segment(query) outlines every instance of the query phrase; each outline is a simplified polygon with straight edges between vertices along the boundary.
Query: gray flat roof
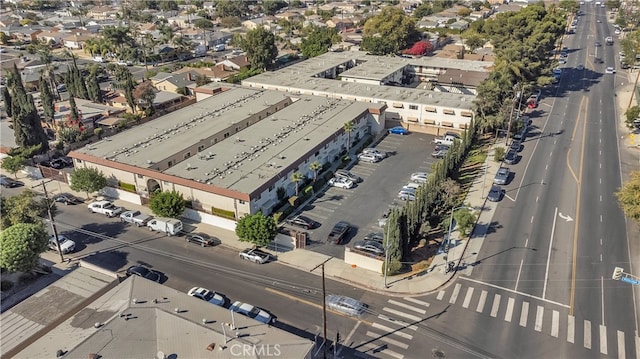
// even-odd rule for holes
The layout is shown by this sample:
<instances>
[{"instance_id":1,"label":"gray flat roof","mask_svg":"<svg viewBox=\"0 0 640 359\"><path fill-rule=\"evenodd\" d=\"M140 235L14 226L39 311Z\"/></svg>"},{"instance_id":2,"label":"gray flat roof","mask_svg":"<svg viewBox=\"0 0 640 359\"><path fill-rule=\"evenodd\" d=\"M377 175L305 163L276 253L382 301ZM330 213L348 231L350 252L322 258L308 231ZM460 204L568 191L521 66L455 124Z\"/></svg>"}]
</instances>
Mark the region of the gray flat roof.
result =
<instances>
[{"instance_id":1,"label":"gray flat roof","mask_svg":"<svg viewBox=\"0 0 640 359\"><path fill-rule=\"evenodd\" d=\"M151 168L153 164L165 159L193 145L202 139L209 137L231 126L232 123L240 121L281 101L284 95L280 92L259 90L237 87L233 87L228 90L184 108L97 142L76 150L78 152L97 157L142 168Z\"/></svg>"},{"instance_id":2,"label":"gray flat roof","mask_svg":"<svg viewBox=\"0 0 640 359\"><path fill-rule=\"evenodd\" d=\"M301 96L299 100L263 120L256 123L234 135L206 149L201 156L195 156L165 171L165 173L190 179L249 194L293 164L343 127L345 122L356 118L370 108L381 108L385 105L332 99L314 96ZM187 170L186 161L191 169Z\"/></svg>"}]
</instances>

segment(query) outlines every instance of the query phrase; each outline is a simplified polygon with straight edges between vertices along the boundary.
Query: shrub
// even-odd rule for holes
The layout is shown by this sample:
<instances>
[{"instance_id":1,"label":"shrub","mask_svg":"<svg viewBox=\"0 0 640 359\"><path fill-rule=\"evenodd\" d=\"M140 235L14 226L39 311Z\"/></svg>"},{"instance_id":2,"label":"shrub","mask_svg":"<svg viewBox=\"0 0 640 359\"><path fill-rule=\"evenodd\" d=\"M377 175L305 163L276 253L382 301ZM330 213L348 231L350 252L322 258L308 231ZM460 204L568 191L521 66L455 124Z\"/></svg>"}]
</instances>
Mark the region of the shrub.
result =
<instances>
[{"instance_id":1,"label":"shrub","mask_svg":"<svg viewBox=\"0 0 640 359\"><path fill-rule=\"evenodd\" d=\"M235 220L235 212L218 208L212 207L212 214L217 215L217 216L230 219Z\"/></svg>"},{"instance_id":2,"label":"shrub","mask_svg":"<svg viewBox=\"0 0 640 359\"><path fill-rule=\"evenodd\" d=\"M494 160L497 162L501 162L504 160L506 152L505 148L500 146L501 147L496 147L494 150Z\"/></svg>"},{"instance_id":3,"label":"shrub","mask_svg":"<svg viewBox=\"0 0 640 359\"><path fill-rule=\"evenodd\" d=\"M286 194L286 190L282 187L278 187L276 191L277 195L277 198L280 202L281 201L285 198Z\"/></svg>"},{"instance_id":4,"label":"shrub","mask_svg":"<svg viewBox=\"0 0 640 359\"><path fill-rule=\"evenodd\" d=\"M390 259L388 265L388 270L387 275L392 275L399 274L402 268L402 263L397 259ZM382 267L382 272L384 275L385 269L385 262L383 262Z\"/></svg>"},{"instance_id":5,"label":"shrub","mask_svg":"<svg viewBox=\"0 0 640 359\"><path fill-rule=\"evenodd\" d=\"M136 192L136 188L135 185L127 183L121 182L118 183L120 188L129 192L135 193Z\"/></svg>"},{"instance_id":6,"label":"shrub","mask_svg":"<svg viewBox=\"0 0 640 359\"><path fill-rule=\"evenodd\" d=\"M31 273L24 273L20 275L18 281L21 284L26 284L31 282L37 277L35 274Z\"/></svg>"},{"instance_id":7,"label":"shrub","mask_svg":"<svg viewBox=\"0 0 640 359\"><path fill-rule=\"evenodd\" d=\"M312 195L314 189L313 185L308 185L310 186L305 187L302 192L303 192L304 196L307 197Z\"/></svg>"},{"instance_id":8,"label":"shrub","mask_svg":"<svg viewBox=\"0 0 640 359\"><path fill-rule=\"evenodd\" d=\"M300 198L297 196L291 196L288 200L289 204L294 207L296 207L298 206L300 202Z\"/></svg>"},{"instance_id":9,"label":"shrub","mask_svg":"<svg viewBox=\"0 0 640 359\"><path fill-rule=\"evenodd\" d=\"M12 281L8 280L4 280L0 281L0 291L7 291L13 288L14 284Z\"/></svg>"},{"instance_id":10,"label":"shrub","mask_svg":"<svg viewBox=\"0 0 640 359\"><path fill-rule=\"evenodd\" d=\"M319 191L325 185L326 181L324 177L319 177L315 183L313 183L313 187L315 191Z\"/></svg>"}]
</instances>

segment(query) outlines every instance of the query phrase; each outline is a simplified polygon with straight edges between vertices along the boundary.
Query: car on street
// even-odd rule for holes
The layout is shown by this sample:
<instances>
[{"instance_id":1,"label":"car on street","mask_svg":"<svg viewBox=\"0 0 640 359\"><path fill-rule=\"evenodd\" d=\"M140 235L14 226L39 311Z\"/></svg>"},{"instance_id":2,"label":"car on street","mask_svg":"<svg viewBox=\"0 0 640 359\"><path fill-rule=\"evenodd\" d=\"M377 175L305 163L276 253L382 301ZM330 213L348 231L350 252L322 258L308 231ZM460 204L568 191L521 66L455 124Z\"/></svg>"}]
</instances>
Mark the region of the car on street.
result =
<instances>
[{"instance_id":1,"label":"car on street","mask_svg":"<svg viewBox=\"0 0 640 359\"><path fill-rule=\"evenodd\" d=\"M580 64L578 65L577 65L576 69L579 70L584 70L584 65Z\"/></svg>"},{"instance_id":2,"label":"car on street","mask_svg":"<svg viewBox=\"0 0 640 359\"><path fill-rule=\"evenodd\" d=\"M502 190L501 186L497 185L492 185L490 190L487 196L487 199L492 202L499 202L502 196Z\"/></svg>"},{"instance_id":3,"label":"car on street","mask_svg":"<svg viewBox=\"0 0 640 359\"><path fill-rule=\"evenodd\" d=\"M558 59L558 63L561 64L565 64L567 63L566 58L562 57Z\"/></svg>"},{"instance_id":4,"label":"car on street","mask_svg":"<svg viewBox=\"0 0 640 359\"><path fill-rule=\"evenodd\" d=\"M286 220L285 223L286 223L290 225L295 226L309 230L317 227L317 222L314 221L307 217L300 215L298 215L294 217Z\"/></svg>"},{"instance_id":5,"label":"car on street","mask_svg":"<svg viewBox=\"0 0 640 359\"><path fill-rule=\"evenodd\" d=\"M428 178L428 173L424 172L416 172L412 173L410 178L411 180L412 181L420 183L426 183Z\"/></svg>"},{"instance_id":6,"label":"car on street","mask_svg":"<svg viewBox=\"0 0 640 359\"><path fill-rule=\"evenodd\" d=\"M520 150L522 145L521 142L522 141L514 140L513 140L510 145L509 149L511 150L518 151Z\"/></svg>"},{"instance_id":7,"label":"car on street","mask_svg":"<svg viewBox=\"0 0 640 359\"><path fill-rule=\"evenodd\" d=\"M234 312L239 313L253 319L265 324L273 324L276 322L276 318L269 313L264 310L260 308L247 303L236 301L230 306L229 310Z\"/></svg>"},{"instance_id":8,"label":"car on street","mask_svg":"<svg viewBox=\"0 0 640 359\"><path fill-rule=\"evenodd\" d=\"M263 264L268 262L271 258L270 254L257 248L247 248L239 253L239 257L244 260L246 260L258 264Z\"/></svg>"},{"instance_id":9,"label":"car on street","mask_svg":"<svg viewBox=\"0 0 640 359\"><path fill-rule=\"evenodd\" d=\"M193 287L188 291L188 295L218 306L223 307L225 306L227 301L225 297L215 292L202 287Z\"/></svg>"},{"instance_id":10,"label":"car on street","mask_svg":"<svg viewBox=\"0 0 640 359\"><path fill-rule=\"evenodd\" d=\"M382 158L385 159L388 155L389 154L385 152L377 149L375 148L366 148L362 150L362 153L368 154L372 154L377 155Z\"/></svg>"},{"instance_id":11,"label":"car on street","mask_svg":"<svg viewBox=\"0 0 640 359\"><path fill-rule=\"evenodd\" d=\"M350 230L351 226L348 222L344 221L339 221L341 222L336 223L329 234L327 238L327 242L336 244L340 244L346 236Z\"/></svg>"},{"instance_id":12,"label":"car on street","mask_svg":"<svg viewBox=\"0 0 640 359\"><path fill-rule=\"evenodd\" d=\"M20 186L24 185L22 184L24 183L15 180L4 175L0 175L0 185L5 188L12 188Z\"/></svg>"},{"instance_id":13,"label":"car on street","mask_svg":"<svg viewBox=\"0 0 640 359\"><path fill-rule=\"evenodd\" d=\"M127 277L134 275L156 282L160 282L162 277L160 272L155 271L143 266L135 265L127 268L126 273Z\"/></svg>"},{"instance_id":14,"label":"car on street","mask_svg":"<svg viewBox=\"0 0 640 359\"><path fill-rule=\"evenodd\" d=\"M380 161L381 161L381 157L373 154L368 154L362 153L358 155L358 159L363 162L376 163Z\"/></svg>"},{"instance_id":15,"label":"car on street","mask_svg":"<svg viewBox=\"0 0 640 359\"><path fill-rule=\"evenodd\" d=\"M350 189L354 187L355 186L354 182L345 178L341 177L332 177L328 182L329 186L336 187L346 189Z\"/></svg>"},{"instance_id":16,"label":"car on street","mask_svg":"<svg viewBox=\"0 0 640 359\"><path fill-rule=\"evenodd\" d=\"M505 156L504 161L506 163L511 165L516 163L518 158L518 156L517 151L513 150L509 150Z\"/></svg>"},{"instance_id":17,"label":"car on street","mask_svg":"<svg viewBox=\"0 0 640 359\"><path fill-rule=\"evenodd\" d=\"M594 44L595 47L600 47L601 45L601 43L597 41L595 41Z\"/></svg>"},{"instance_id":18,"label":"car on street","mask_svg":"<svg viewBox=\"0 0 640 359\"><path fill-rule=\"evenodd\" d=\"M351 316L360 316L367 310L368 306L365 304L353 298L342 295L337 295L331 294L326 296L326 304L329 309Z\"/></svg>"},{"instance_id":19,"label":"car on street","mask_svg":"<svg viewBox=\"0 0 640 359\"><path fill-rule=\"evenodd\" d=\"M504 185L507 183L510 172L509 168L505 167L500 167L494 179L494 184L500 185Z\"/></svg>"},{"instance_id":20,"label":"car on street","mask_svg":"<svg viewBox=\"0 0 640 359\"><path fill-rule=\"evenodd\" d=\"M384 255L384 249L381 243L376 241L372 241L360 240L361 241L356 241L354 244L354 248L362 251L371 253L379 256Z\"/></svg>"},{"instance_id":21,"label":"car on street","mask_svg":"<svg viewBox=\"0 0 640 359\"><path fill-rule=\"evenodd\" d=\"M553 74L558 76L562 74L562 69L560 68L554 68L553 70Z\"/></svg>"},{"instance_id":22,"label":"car on street","mask_svg":"<svg viewBox=\"0 0 640 359\"><path fill-rule=\"evenodd\" d=\"M389 134L393 134L406 135L408 134L408 132L404 127L400 126L397 126L390 128L388 131Z\"/></svg>"},{"instance_id":23,"label":"car on street","mask_svg":"<svg viewBox=\"0 0 640 359\"><path fill-rule=\"evenodd\" d=\"M214 240L205 235L201 234L187 234L184 239L188 242L197 244L201 246L201 247L214 246L215 244Z\"/></svg>"},{"instance_id":24,"label":"car on street","mask_svg":"<svg viewBox=\"0 0 640 359\"><path fill-rule=\"evenodd\" d=\"M344 169L338 169L334 174L335 177L345 178L352 181L352 182L357 183L362 182L362 178L356 175L355 175L349 171Z\"/></svg>"},{"instance_id":25,"label":"car on street","mask_svg":"<svg viewBox=\"0 0 640 359\"><path fill-rule=\"evenodd\" d=\"M108 201L96 201L88 205L89 212L103 214L109 217L114 217L122 213L124 209L121 207L115 206L112 202Z\"/></svg>"},{"instance_id":26,"label":"car on street","mask_svg":"<svg viewBox=\"0 0 640 359\"><path fill-rule=\"evenodd\" d=\"M65 205L72 205L84 203L85 202L81 199L77 197L70 194L64 193L55 196L53 199L55 202L64 204Z\"/></svg>"},{"instance_id":27,"label":"car on street","mask_svg":"<svg viewBox=\"0 0 640 359\"><path fill-rule=\"evenodd\" d=\"M70 253L74 251L75 249L75 242L69 239L63 235L59 235L58 237L58 241L60 245L61 252L64 254ZM49 249L56 251L58 250L57 244L56 243L55 236L51 236L49 240L48 245Z\"/></svg>"},{"instance_id":28,"label":"car on street","mask_svg":"<svg viewBox=\"0 0 640 359\"><path fill-rule=\"evenodd\" d=\"M606 67L605 72L607 74L613 74L615 73L615 69L612 67Z\"/></svg>"}]
</instances>

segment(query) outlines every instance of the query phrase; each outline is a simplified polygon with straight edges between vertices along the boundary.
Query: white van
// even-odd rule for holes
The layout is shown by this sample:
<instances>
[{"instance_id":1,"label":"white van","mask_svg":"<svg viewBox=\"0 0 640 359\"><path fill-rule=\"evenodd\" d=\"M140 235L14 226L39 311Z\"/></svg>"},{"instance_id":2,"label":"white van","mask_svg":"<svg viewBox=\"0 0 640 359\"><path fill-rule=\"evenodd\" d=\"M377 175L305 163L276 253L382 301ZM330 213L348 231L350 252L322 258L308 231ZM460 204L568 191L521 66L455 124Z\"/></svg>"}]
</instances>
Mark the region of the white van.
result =
<instances>
[{"instance_id":1,"label":"white van","mask_svg":"<svg viewBox=\"0 0 640 359\"><path fill-rule=\"evenodd\" d=\"M224 44L219 44L215 45L213 49L215 52L224 51L226 49L226 45Z\"/></svg>"},{"instance_id":2,"label":"white van","mask_svg":"<svg viewBox=\"0 0 640 359\"><path fill-rule=\"evenodd\" d=\"M155 218L147 222L147 227L152 231L158 231L166 233L168 237L169 236L175 235L182 231L183 227L183 223L180 220L171 218L159 218Z\"/></svg>"}]
</instances>

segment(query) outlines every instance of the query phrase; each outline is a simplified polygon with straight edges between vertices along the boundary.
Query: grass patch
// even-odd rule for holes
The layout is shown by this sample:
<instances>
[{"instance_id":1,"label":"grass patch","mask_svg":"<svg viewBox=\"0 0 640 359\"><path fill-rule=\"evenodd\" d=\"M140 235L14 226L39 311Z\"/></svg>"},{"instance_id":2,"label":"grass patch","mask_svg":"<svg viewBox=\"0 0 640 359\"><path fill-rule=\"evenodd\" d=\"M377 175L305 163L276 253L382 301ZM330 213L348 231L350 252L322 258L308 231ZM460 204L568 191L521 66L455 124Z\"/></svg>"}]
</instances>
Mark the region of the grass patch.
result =
<instances>
[{"instance_id":1,"label":"grass patch","mask_svg":"<svg viewBox=\"0 0 640 359\"><path fill-rule=\"evenodd\" d=\"M475 178L479 175L483 175L483 165L488 155L489 148L491 143L491 138L489 135L478 140L470 150L464 161L456 172L451 177L460 184L461 188L460 198L464 200Z\"/></svg>"}]
</instances>

